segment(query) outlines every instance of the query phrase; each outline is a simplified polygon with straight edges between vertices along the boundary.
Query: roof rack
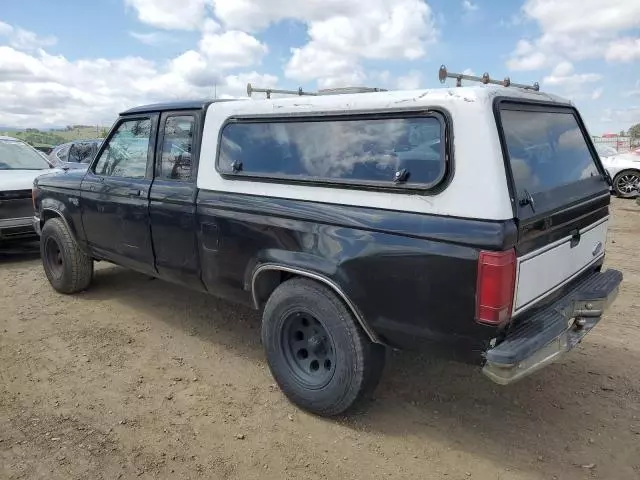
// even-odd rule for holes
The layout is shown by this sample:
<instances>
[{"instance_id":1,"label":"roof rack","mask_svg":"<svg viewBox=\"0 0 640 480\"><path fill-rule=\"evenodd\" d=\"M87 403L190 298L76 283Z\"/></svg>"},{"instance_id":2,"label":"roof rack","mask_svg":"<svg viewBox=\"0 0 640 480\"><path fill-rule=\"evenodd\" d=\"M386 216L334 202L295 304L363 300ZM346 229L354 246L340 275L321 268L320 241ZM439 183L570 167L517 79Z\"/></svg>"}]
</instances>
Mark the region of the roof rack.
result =
<instances>
[{"instance_id":1,"label":"roof rack","mask_svg":"<svg viewBox=\"0 0 640 480\"><path fill-rule=\"evenodd\" d=\"M448 72L445 65L441 65L438 76L441 83L445 82L447 78L456 78L456 87L462 86L462 80L477 81L481 82L484 84L493 84L508 87L516 87L530 90L539 91L539 83L537 82L531 85L514 83L512 83L509 77L505 77L504 80L496 80L490 78L489 73L485 72L481 77L457 73Z\"/></svg>"},{"instance_id":2,"label":"roof rack","mask_svg":"<svg viewBox=\"0 0 640 480\"><path fill-rule=\"evenodd\" d=\"M298 88L298 90L286 90L278 89L253 87L251 83L247 83L247 94L250 98L253 93L265 93L267 99L271 99L271 93L303 96L316 96L327 95L344 94L355 93L378 92L385 91L387 90L375 87L346 87L327 89L322 89L315 92L307 92L302 90L302 88Z\"/></svg>"}]
</instances>

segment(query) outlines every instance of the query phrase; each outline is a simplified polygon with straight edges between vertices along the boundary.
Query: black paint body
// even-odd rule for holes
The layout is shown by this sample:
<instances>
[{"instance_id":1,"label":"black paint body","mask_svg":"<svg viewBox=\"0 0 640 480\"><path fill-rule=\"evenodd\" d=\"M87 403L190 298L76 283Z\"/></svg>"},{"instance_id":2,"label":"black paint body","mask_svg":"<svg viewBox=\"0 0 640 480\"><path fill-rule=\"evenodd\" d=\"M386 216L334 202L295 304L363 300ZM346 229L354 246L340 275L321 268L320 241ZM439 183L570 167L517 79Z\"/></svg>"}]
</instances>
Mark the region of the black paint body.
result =
<instances>
[{"instance_id":1,"label":"black paint body","mask_svg":"<svg viewBox=\"0 0 640 480\"><path fill-rule=\"evenodd\" d=\"M503 221L484 221L314 202L200 190L192 183L153 179L153 159L145 180L102 178L89 171L67 171L41 176L37 183L37 208L42 221L54 214L64 217L80 246L93 256L196 289L254 305L252 288L269 290L266 274L253 278L257 268L268 263L318 275L338 286L379 340L397 348L436 348L464 360L480 361L492 338L500 334L497 328L478 324L475 320L475 309L478 251L516 248L520 254L564 236L608 214L609 199L600 193L539 218L533 217L520 224L516 218ZM206 104L197 109L192 105L165 109L197 112L200 138ZM193 180L196 176L199 151L193 151ZM138 108L132 114L139 115L147 110Z\"/></svg>"}]
</instances>

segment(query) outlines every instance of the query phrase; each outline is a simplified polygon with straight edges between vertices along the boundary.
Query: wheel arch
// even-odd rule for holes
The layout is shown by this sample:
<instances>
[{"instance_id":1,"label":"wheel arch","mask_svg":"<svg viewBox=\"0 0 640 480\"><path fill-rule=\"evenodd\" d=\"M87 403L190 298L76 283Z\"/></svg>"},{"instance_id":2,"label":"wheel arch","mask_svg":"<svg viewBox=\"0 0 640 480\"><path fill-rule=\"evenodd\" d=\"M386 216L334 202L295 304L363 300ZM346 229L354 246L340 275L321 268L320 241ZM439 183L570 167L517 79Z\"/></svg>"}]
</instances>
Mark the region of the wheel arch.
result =
<instances>
[{"instance_id":1,"label":"wheel arch","mask_svg":"<svg viewBox=\"0 0 640 480\"><path fill-rule=\"evenodd\" d=\"M280 264L268 263L257 266L253 271L250 284L252 299L256 309L260 309L274 290L283 282L293 277L302 277L314 280L330 288L342 300L353 315L365 333L372 342L380 344L385 344L369 325L354 303L340 287L337 283L324 275L303 268L295 267Z\"/></svg>"},{"instance_id":2,"label":"wheel arch","mask_svg":"<svg viewBox=\"0 0 640 480\"><path fill-rule=\"evenodd\" d=\"M63 212L62 212L57 208L53 206L43 206L41 210L40 219L40 223L41 229L47 221L54 218L58 218L62 220L69 232L73 241L78 245L75 229L74 231L72 224L68 221Z\"/></svg>"}]
</instances>

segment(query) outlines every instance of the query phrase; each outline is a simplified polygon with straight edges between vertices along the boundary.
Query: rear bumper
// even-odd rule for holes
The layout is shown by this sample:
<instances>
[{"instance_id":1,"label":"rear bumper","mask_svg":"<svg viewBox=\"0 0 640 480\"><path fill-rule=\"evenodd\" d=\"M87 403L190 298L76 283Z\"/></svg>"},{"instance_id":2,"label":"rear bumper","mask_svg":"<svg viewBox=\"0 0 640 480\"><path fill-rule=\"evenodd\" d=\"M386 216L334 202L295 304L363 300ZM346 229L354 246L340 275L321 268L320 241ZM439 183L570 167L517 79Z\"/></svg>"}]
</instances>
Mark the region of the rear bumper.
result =
<instances>
[{"instance_id":1,"label":"rear bumper","mask_svg":"<svg viewBox=\"0 0 640 480\"><path fill-rule=\"evenodd\" d=\"M529 375L556 360L576 346L584 337L600 320L603 313L616 298L622 278L622 272L611 269L593 274L578 285L566 295L552 304L515 323L502 342L486 352L486 360L483 370L484 374L498 384L507 385Z\"/></svg>"},{"instance_id":2,"label":"rear bumper","mask_svg":"<svg viewBox=\"0 0 640 480\"><path fill-rule=\"evenodd\" d=\"M6 240L31 237L36 235L33 225L31 217L23 217L19 218L0 219L0 240Z\"/></svg>"}]
</instances>

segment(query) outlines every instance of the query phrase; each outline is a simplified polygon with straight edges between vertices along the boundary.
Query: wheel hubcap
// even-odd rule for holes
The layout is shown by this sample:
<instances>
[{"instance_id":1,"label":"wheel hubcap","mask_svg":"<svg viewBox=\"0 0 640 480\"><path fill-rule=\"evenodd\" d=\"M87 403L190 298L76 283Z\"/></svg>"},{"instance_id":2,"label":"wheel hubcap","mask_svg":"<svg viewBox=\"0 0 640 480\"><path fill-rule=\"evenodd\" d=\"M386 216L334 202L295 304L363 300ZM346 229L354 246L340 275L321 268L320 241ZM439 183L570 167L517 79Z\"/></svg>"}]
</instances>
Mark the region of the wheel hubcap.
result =
<instances>
[{"instance_id":1,"label":"wheel hubcap","mask_svg":"<svg viewBox=\"0 0 640 480\"><path fill-rule=\"evenodd\" d=\"M625 194L633 193L639 189L640 185L640 176L633 174L626 174L618 179L617 183L617 187L619 191Z\"/></svg>"},{"instance_id":2,"label":"wheel hubcap","mask_svg":"<svg viewBox=\"0 0 640 480\"><path fill-rule=\"evenodd\" d=\"M297 312L288 316L284 323L284 327L282 331L282 345L284 356L289 368L295 377L308 388L318 389L326 385L330 380L335 370L336 355L332 339L321 322L309 314Z\"/></svg>"}]
</instances>

